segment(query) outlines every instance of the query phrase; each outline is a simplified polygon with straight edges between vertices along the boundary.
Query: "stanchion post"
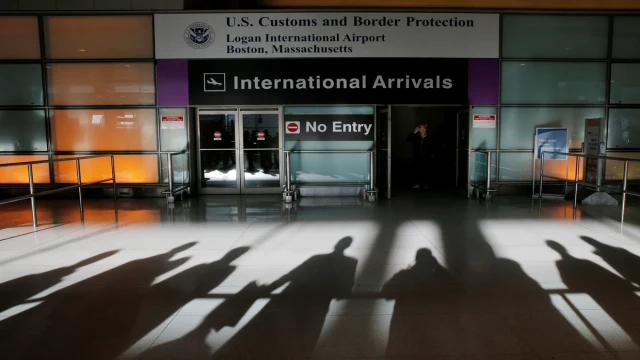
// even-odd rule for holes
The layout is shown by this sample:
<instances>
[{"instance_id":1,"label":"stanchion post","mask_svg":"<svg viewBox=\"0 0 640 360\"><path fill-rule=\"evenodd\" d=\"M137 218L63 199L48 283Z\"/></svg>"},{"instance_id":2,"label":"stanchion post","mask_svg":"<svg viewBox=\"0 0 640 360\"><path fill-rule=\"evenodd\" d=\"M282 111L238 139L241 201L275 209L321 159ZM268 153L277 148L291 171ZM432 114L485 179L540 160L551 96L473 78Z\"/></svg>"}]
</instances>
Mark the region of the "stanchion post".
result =
<instances>
[{"instance_id":1,"label":"stanchion post","mask_svg":"<svg viewBox=\"0 0 640 360\"><path fill-rule=\"evenodd\" d=\"M541 152L540 174L539 195L539 199L542 199L543 184L543 180L544 162L544 152ZM534 158L534 163L535 161L535 156Z\"/></svg>"},{"instance_id":2,"label":"stanchion post","mask_svg":"<svg viewBox=\"0 0 640 360\"><path fill-rule=\"evenodd\" d=\"M578 184L579 173L580 157L578 154L576 158L575 178L574 193L574 197L573 208L575 209L577 208L578 192L578 188L579 182Z\"/></svg>"},{"instance_id":3,"label":"stanchion post","mask_svg":"<svg viewBox=\"0 0 640 360\"><path fill-rule=\"evenodd\" d=\"M621 217L621 223L625 222L624 221L625 212L626 200L627 183L628 169L628 161L624 161L624 174L623 178L622 195Z\"/></svg>"},{"instance_id":4,"label":"stanchion post","mask_svg":"<svg viewBox=\"0 0 640 360\"><path fill-rule=\"evenodd\" d=\"M114 201L117 201L117 195L116 186L117 188L116 179L115 164L114 155L111 155L111 167L113 186L113 193Z\"/></svg>"},{"instance_id":5,"label":"stanchion post","mask_svg":"<svg viewBox=\"0 0 640 360\"><path fill-rule=\"evenodd\" d=\"M172 165L172 161L171 154L169 153L167 153L167 163L168 169L167 167L168 175L168 179L170 196L173 197L173 180L172 176L173 174Z\"/></svg>"},{"instance_id":6,"label":"stanchion post","mask_svg":"<svg viewBox=\"0 0 640 360\"><path fill-rule=\"evenodd\" d=\"M371 152L369 152L370 163L369 176L369 191L373 191L374 189L374 155L372 150Z\"/></svg>"},{"instance_id":7,"label":"stanchion post","mask_svg":"<svg viewBox=\"0 0 640 360\"><path fill-rule=\"evenodd\" d=\"M291 186L291 156L290 152L285 152L285 159L286 165L285 163L286 168L285 169L286 175L285 173L286 179L286 190L289 196L291 191L292 191Z\"/></svg>"},{"instance_id":8,"label":"stanchion post","mask_svg":"<svg viewBox=\"0 0 640 360\"><path fill-rule=\"evenodd\" d=\"M34 185L33 172L33 168L32 164L28 164L27 167L28 170L29 186L31 198L32 219L34 230L37 228L37 217L35 199Z\"/></svg>"},{"instance_id":9,"label":"stanchion post","mask_svg":"<svg viewBox=\"0 0 640 360\"><path fill-rule=\"evenodd\" d=\"M491 169L491 153L489 150L487 153L487 177L486 188L487 194L489 194L490 188Z\"/></svg>"},{"instance_id":10,"label":"stanchion post","mask_svg":"<svg viewBox=\"0 0 640 360\"><path fill-rule=\"evenodd\" d=\"M81 172L80 159L76 159L76 165L77 179L79 195L80 211L82 214L83 212L83 204L82 187Z\"/></svg>"}]
</instances>

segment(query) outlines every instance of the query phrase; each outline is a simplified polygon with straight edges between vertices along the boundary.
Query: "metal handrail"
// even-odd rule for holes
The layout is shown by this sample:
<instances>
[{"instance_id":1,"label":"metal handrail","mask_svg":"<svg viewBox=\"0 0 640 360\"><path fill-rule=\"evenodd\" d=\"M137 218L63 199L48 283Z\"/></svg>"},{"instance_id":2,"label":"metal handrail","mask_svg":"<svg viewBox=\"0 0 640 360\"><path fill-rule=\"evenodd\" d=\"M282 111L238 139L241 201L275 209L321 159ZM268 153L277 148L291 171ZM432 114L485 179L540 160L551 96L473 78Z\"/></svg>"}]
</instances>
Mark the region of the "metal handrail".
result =
<instances>
[{"instance_id":1,"label":"metal handrail","mask_svg":"<svg viewBox=\"0 0 640 360\"><path fill-rule=\"evenodd\" d=\"M368 153L370 165L369 174L369 189L365 192L372 197L378 191L374 189L374 151L368 150L284 150L285 171L285 180L286 178L284 193L286 202L292 202L294 191L292 187L291 176L291 153L342 153L346 154L353 153Z\"/></svg>"},{"instance_id":2,"label":"metal handrail","mask_svg":"<svg viewBox=\"0 0 640 360\"><path fill-rule=\"evenodd\" d=\"M111 181L113 182L113 191L114 201L117 201L115 166L114 155L110 155L100 155L79 157L60 159L46 160L27 162L23 162L0 164L0 167L27 166L29 181L29 186L30 194L2 200L0 200L0 205L7 204L28 199L31 199L32 219L34 229L38 227L35 200L36 196L42 196L77 188L79 191L79 200L81 217L84 211L82 189L83 187ZM33 165L42 164L50 164L65 161L76 161L76 170L77 184L40 192L36 193L35 190L33 175ZM100 158L103 157L110 157L111 163L111 177L87 183L82 183L80 161L88 159Z\"/></svg>"},{"instance_id":3,"label":"metal handrail","mask_svg":"<svg viewBox=\"0 0 640 360\"><path fill-rule=\"evenodd\" d=\"M186 171L185 166L186 161L183 160L182 165L182 186L174 188L173 179L173 167L172 156L179 155L188 154L188 151L184 150L179 152L161 152L167 155L167 168L169 188L162 193L166 196L168 202L174 202L174 195L178 193L182 195L184 191L191 187L191 181L188 183L185 182L185 175ZM191 179L191 177L188 178Z\"/></svg>"},{"instance_id":4,"label":"metal handrail","mask_svg":"<svg viewBox=\"0 0 640 360\"><path fill-rule=\"evenodd\" d=\"M627 191L628 173L628 168L629 162L640 162L640 159L602 156L603 155L591 155L580 153L574 153L552 152L543 151L541 154L540 177L539 193L538 198L542 199L543 178L545 178L574 183L574 195L573 208L577 209L578 187L581 186L599 191L601 189L607 190L611 192L618 192L622 194L622 200L620 218L620 222L623 223L624 219L626 203L626 196L629 195L640 197L640 193L631 191ZM595 185L579 180L580 158L587 159L622 161L624 162L624 170L621 189L600 184ZM544 175L545 154L553 155L572 156L576 157L575 180L571 182L568 178L564 179L560 177L548 175ZM586 164L584 169L586 172Z\"/></svg>"},{"instance_id":5,"label":"metal handrail","mask_svg":"<svg viewBox=\"0 0 640 360\"><path fill-rule=\"evenodd\" d=\"M491 188L491 169L492 157L491 152L498 152L495 150L477 150L469 149L469 161L471 164L471 154L476 153L487 154L487 165L486 170L487 178L486 182L485 187L473 184L473 182L469 181L470 186L486 193L497 191ZM471 174L468 175L471 176Z\"/></svg>"}]
</instances>

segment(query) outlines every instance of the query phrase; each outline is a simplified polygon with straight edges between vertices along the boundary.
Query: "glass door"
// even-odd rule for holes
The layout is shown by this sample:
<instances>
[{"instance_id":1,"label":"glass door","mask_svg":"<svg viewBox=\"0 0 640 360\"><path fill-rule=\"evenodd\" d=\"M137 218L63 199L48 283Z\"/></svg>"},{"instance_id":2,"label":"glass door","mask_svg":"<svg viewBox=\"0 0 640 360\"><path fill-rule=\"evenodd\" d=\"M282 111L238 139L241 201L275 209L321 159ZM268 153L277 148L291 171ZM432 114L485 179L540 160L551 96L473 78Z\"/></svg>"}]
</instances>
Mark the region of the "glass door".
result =
<instances>
[{"instance_id":1,"label":"glass door","mask_svg":"<svg viewBox=\"0 0 640 360\"><path fill-rule=\"evenodd\" d=\"M198 141L198 163L199 181L198 186L200 194L235 194L240 193L240 179L238 175L239 153L237 114L237 110L198 110L198 127L197 131Z\"/></svg>"},{"instance_id":2,"label":"glass door","mask_svg":"<svg viewBox=\"0 0 640 360\"><path fill-rule=\"evenodd\" d=\"M280 109L240 109L239 113L241 137L241 167L242 171L240 180L242 193L277 193L281 192L282 181L281 170L283 165L281 161L282 143L282 115Z\"/></svg>"}]
</instances>

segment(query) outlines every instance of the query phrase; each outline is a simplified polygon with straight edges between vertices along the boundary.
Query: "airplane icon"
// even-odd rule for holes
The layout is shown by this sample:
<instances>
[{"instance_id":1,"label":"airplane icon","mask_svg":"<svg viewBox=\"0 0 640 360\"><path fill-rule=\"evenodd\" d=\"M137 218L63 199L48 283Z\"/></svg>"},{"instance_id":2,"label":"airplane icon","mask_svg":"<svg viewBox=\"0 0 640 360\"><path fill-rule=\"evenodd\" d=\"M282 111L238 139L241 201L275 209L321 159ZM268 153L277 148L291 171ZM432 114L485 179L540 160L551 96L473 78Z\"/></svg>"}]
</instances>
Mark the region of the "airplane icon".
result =
<instances>
[{"instance_id":1,"label":"airplane icon","mask_svg":"<svg viewBox=\"0 0 640 360\"><path fill-rule=\"evenodd\" d=\"M227 90L225 85L226 81L226 73L204 73L204 92L223 92Z\"/></svg>"}]
</instances>

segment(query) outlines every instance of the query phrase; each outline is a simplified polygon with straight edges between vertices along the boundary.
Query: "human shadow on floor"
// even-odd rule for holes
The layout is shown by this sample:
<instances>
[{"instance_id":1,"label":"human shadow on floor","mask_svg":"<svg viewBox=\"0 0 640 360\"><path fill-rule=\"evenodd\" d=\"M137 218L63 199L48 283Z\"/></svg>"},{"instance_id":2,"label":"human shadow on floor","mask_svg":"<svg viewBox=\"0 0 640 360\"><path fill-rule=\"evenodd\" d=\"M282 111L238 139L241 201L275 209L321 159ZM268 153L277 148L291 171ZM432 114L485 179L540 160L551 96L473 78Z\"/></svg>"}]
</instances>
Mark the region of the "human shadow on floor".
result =
<instances>
[{"instance_id":1,"label":"human shadow on floor","mask_svg":"<svg viewBox=\"0 0 640 360\"><path fill-rule=\"evenodd\" d=\"M98 255L88 258L70 266L62 267L40 273L28 275L5 282L0 285L0 313L13 307L22 304L31 298L56 285L62 282L64 278L72 274L77 270L85 266L92 264L116 254L119 251L115 250L102 253Z\"/></svg>"},{"instance_id":2,"label":"human shadow on floor","mask_svg":"<svg viewBox=\"0 0 640 360\"><path fill-rule=\"evenodd\" d=\"M618 324L625 333L635 344L624 343L624 339L616 339L618 344L615 350L620 351L639 351L640 333L638 326L640 319L635 315L640 307L640 298L634 293L638 289L628 281L592 261L577 258L571 255L563 245L549 239L546 244L562 257L556 263L558 269L563 282L572 293L579 293L586 294L598 304L614 322ZM614 257L610 257L608 261L617 262ZM620 264L612 265L614 268ZM594 241L589 241L594 244Z\"/></svg>"},{"instance_id":3,"label":"human shadow on floor","mask_svg":"<svg viewBox=\"0 0 640 360\"><path fill-rule=\"evenodd\" d=\"M412 322L411 319L417 319L416 315L420 315L425 313L442 311L443 302L450 303L456 301L459 294L448 293L447 288L454 286L458 283L451 275L438 261L429 249L421 248L416 253L414 265L395 274L382 288L382 293L385 298L395 300L389 333L389 339L385 353L388 357L401 356L421 356L430 352L434 345L427 337L427 333L414 333L414 331L422 331L421 326L422 321Z\"/></svg>"},{"instance_id":4,"label":"human shadow on floor","mask_svg":"<svg viewBox=\"0 0 640 360\"><path fill-rule=\"evenodd\" d=\"M640 256L634 254L626 249L605 244L587 236L581 236L582 240L593 246L596 250L594 254L598 255L627 280L640 286Z\"/></svg>"},{"instance_id":5,"label":"human shadow on floor","mask_svg":"<svg viewBox=\"0 0 640 360\"><path fill-rule=\"evenodd\" d=\"M322 330L331 301L335 299L343 299L351 295L358 260L345 255L345 251L352 243L352 237L345 237L338 241L332 253L313 256L291 271L264 288L254 289L265 294L270 294L286 285L280 294L271 295L271 300L228 341L220 349L214 349L213 359L295 359L310 358ZM236 313L226 324L213 318L208 318L212 325L218 328L228 325L232 327L239 317ZM246 303L239 307L247 308Z\"/></svg>"},{"instance_id":6,"label":"human shadow on floor","mask_svg":"<svg viewBox=\"0 0 640 360\"><path fill-rule=\"evenodd\" d=\"M134 260L62 289L45 297L43 303L0 322L0 350L3 360L16 359L85 359L100 360L114 359L130 345L131 339L138 339L138 334L151 331L150 326L165 319L166 312L162 311L165 299L154 299L149 289L157 277L172 270L185 263L189 258L172 259L177 255L195 245L193 241L161 254Z\"/></svg>"}]
</instances>

